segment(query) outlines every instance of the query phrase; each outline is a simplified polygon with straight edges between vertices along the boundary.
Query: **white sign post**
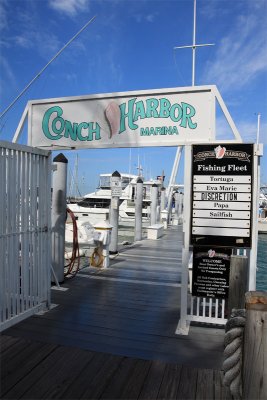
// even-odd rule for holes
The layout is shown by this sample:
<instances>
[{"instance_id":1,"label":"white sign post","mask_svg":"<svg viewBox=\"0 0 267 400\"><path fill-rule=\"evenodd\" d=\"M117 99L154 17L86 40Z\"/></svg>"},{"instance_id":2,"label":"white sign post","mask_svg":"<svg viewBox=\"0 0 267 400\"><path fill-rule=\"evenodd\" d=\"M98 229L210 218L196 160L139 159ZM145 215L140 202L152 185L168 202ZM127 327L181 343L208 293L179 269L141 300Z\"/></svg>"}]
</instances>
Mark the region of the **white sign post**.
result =
<instances>
[{"instance_id":1,"label":"white sign post","mask_svg":"<svg viewBox=\"0 0 267 400\"><path fill-rule=\"evenodd\" d=\"M188 311L188 267L190 263L190 245L208 247L211 258L215 254L214 246L223 253L224 247L235 248L239 253L240 247L245 252L249 251L249 290L255 290L256 284L257 236L257 215L259 188L259 158L262 154L261 146L246 144L221 144L217 143L213 145L186 146L185 157L186 166L184 179L185 191L185 197L188 201L184 204L184 245L182 261L181 314L176 334L188 334L190 321L220 324L225 324L225 299L204 297L191 297L190 311ZM210 284L218 285L218 281L213 277ZM217 158L216 152L221 152ZM206 286L201 282L202 288ZM212 294L211 287L208 288ZM209 278L204 276L204 280Z\"/></svg>"}]
</instances>

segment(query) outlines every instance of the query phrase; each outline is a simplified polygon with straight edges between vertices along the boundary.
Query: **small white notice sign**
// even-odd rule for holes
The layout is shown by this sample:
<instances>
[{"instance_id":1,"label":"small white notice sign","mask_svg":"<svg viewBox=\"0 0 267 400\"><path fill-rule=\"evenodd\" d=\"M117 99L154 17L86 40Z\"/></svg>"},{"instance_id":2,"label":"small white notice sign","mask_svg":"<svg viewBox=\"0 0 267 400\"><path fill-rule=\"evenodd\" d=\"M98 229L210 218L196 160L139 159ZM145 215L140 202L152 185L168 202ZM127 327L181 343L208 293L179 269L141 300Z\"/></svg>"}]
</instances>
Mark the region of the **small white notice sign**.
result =
<instances>
[{"instance_id":1,"label":"small white notice sign","mask_svg":"<svg viewBox=\"0 0 267 400\"><path fill-rule=\"evenodd\" d=\"M111 196L114 197L121 197L122 193L122 185L120 177L116 176L112 176L111 179Z\"/></svg>"}]
</instances>

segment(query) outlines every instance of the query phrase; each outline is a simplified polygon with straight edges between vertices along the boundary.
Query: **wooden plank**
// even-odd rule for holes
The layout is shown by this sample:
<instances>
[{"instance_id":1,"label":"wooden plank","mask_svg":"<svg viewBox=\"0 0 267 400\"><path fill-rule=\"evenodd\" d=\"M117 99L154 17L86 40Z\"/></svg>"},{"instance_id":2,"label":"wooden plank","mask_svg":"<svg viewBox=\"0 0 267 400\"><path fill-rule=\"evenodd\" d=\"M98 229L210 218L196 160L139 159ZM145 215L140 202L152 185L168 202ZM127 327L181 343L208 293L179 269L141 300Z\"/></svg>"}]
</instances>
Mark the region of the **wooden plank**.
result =
<instances>
[{"instance_id":1,"label":"wooden plank","mask_svg":"<svg viewBox=\"0 0 267 400\"><path fill-rule=\"evenodd\" d=\"M213 370L207 369L199 369L198 372L197 380L196 395L196 400L207 400L214 399L214 374Z\"/></svg>"},{"instance_id":2,"label":"wooden plank","mask_svg":"<svg viewBox=\"0 0 267 400\"><path fill-rule=\"evenodd\" d=\"M31 388L27 395L31 398L35 398L56 399L60 398L67 388L71 387L77 378L82 374L86 375L88 381L87 367L93 357L93 353L89 351L83 351L79 349L68 349L64 356L61 360L60 365L56 365L41 379L43 380L37 382L34 388Z\"/></svg>"},{"instance_id":3,"label":"wooden plank","mask_svg":"<svg viewBox=\"0 0 267 400\"><path fill-rule=\"evenodd\" d=\"M73 399L94 399L98 398L119 399L183 399L230 399L228 390L222 387L222 371L201 370L159 361L152 362L138 359L121 357L99 353L94 353L74 348L60 346L55 347L35 342L29 344L26 342L28 346L10 361L8 379L6 384L6 372L3 381L5 385L1 394L5 398L30 398L39 399L43 398L56 399L60 398Z\"/></svg>"},{"instance_id":4,"label":"wooden plank","mask_svg":"<svg viewBox=\"0 0 267 400\"><path fill-rule=\"evenodd\" d=\"M13 359L9 362L3 363L3 367L1 373L1 387L2 395L6 395L7 399L8 398L12 397L12 393L18 393L16 388L16 384L31 374L34 369L53 352L54 352L58 345L54 345L36 342L30 344L22 351L17 353L17 357L13 357Z\"/></svg>"},{"instance_id":5,"label":"wooden plank","mask_svg":"<svg viewBox=\"0 0 267 400\"><path fill-rule=\"evenodd\" d=\"M105 387L109 382L113 375L124 358L122 357L115 356L102 353L94 353L94 356L84 371L77 376L74 381L59 398L70 399L82 398L87 399L94 399L99 398L103 391Z\"/></svg>"},{"instance_id":6,"label":"wooden plank","mask_svg":"<svg viewBox=\"0 0 267 400\"><path fill-rule=\"evenodd\" d=\"M83 275L89 274L102 275L101 281L77 276L73 279L66 281L63 286L69 288L68 292L52 291L52 302L60 305L43 315L32 317L6 331L11 335L20 335L27 339L36 340L69 346L75 346L94 351L105 351L113 355L135 357L145 359L177 362L204 368L220 368L222 360L224 335L217 330L191 327L189 336L176 336L175 331L179 316L180 288L167 286L145 285L136 282L114 281L107 280L107 277L123 278L128 276L148 282L152 275L156 282L164 279L164 267L171 280L176 278L169 265L168 260L181 255L178 240L182 237L181 226L170 229L163 239L156 242L150 241L143 241L142 245L133 246L113 260L118 263L107 271L92 271L88 268L82 271ZM161 257L162 267L158 263L156 270L152 263L157 257ZM127 257L129 258L130 272L127 266ZM148 272L139 271L140 266ZM142 257L150 263L142 262ZM179 261L177 259L177 268L180 268ZM117 262L122 256L123 262ZM178 243L173 242L177 237ZM142 255L136 259L137 254ZM134 256L129 257L129 252Z\"/></svg>"},{"instance_id":7,"label":"wooden plank","mask_svg":"<svg viewBox=\"0 0 267 400\"><path fill-rule=\"evenodd\" d=\"M48 357L47 357L38 364L31 373L27 375L22 379L16 383L6 395L6 398L13 398L11 399L23 398L24 396L31 388L34 385L39 381L42 382L46 374L53 369L60 369L62 366L62 362L61 362L64 357L67 348L62 347L58 347L50 353ZM29 398L29 392L26 396L26 398ZM36 398L35 396L31 398ZM39 392L38 395L39 398Z\"/></svg>"},{"instance_id":8,"label":"wooden plank","mask_svg":"<svg viewBox=\"0 0 267 400\"><path fill-rule=\"evenodd\" d=\"M161 361L156 360L151 363L151 366L147 376L138 399L141 400L153 400L157 398L163 378L166 365L166 364Z\"/></svg>"},{"instance_id":9,"label":"wooden plank","mask_svg":"<svg viewBox=\"0 0 267 400\"><path fill-rule=\"evenodd\" d=\"M29 339L33 332L43 341L48 334L50 338L54 338L52 342L57 342L66 345L74 345L78 341L81 346L96 351L101 351L101 348L106 349L102 351L114 352L114 354L125 355L136 357L146 358L148 354L155 360L156 355L161 356L165 361L168 357L172 361L176 361L185 362L185 356L190 357L194 356L195 350L199 351L199 356L198 361L207 367L211 365L206 362L213 361L214 353L220 363L219 353L214 352L214 344L207 341L198 343L198 348L188 337L179 342L176 337L165 338L155 334L154 335L140 336L138 330L135 338L134 331L130 330L133 336L129 337L124 333L119 330L111 335L99 332L99 334L95 333L91 333L88 331L80 330L78 325L72 327L68 325L64 331L60 323L55 323L51 326L44 324L41 320L42 324L37 328L35 323L29 330ZM181 360L181 351L184 357ZM200 360L204 354L204 360ZM134 328L134 323L130 328Z\"/></svg>"},{"instance_id":10,"label":"wooden plank","mask_svg":"<svg viewBox=\"0 0 267 400\"><path fill-rule=\"evenodd\" d=\"M1 334L0 337L0 345L1 357L3 353L11 347L17 342L19 341L19 338Z\"/></svg>"},{"instance_id":11,"label":"wooden plank","mask_svg":"<svg viewBox=\"0 0 267 400\"><path fill-rule=\"evenodd\" d=\"M157 398L160 399L174 399L177 397L178 389L180 381L182 367L180 365L174 364L167 364L165 370L164 376L161 385L159 393Z\"/></svg>"},{"instance_id":12,"label":"wooden plank","mask_svg":"<svg viewBox=\"0 0 267 400\"><path fill-rule=\"evenodd\" d=\"M214 373L214 400L232 400L232 397L229 388L224 386L223 383L223 371L215 370Z\"/></svg>"},{"instance_id":13,"label":"wooden plank","mask_svg":"<svg viewBox=\"0 0 267 400\"><path fill-rule=\"evenodd\" d=\"M132 372L136 366L138 362L138 360L134 358L124 358L123 360L118 367L116 371L116 373L107 385L100 398L103 399L117 399L121 398L121 395L123 390L123 386L126 385L128 380L130 379Z\"/></svg>"},{"instance_id":14,"label":"wooden plank","mask_svg":"<svg viewBox=\"0 0 267 400\"><path fill-rule=\"evenodd\" d=\"M18 339L9 350L8 352L4 352L1 356L1 361L2 363L5 367L2 372L3 376L8 369L7 367L11 364L12 365L13 363L18 364L19 362L18 357L19 359L20 355L26 352L27 354L27 348L31 345L31 341L29 340L22 339L16 338Z\"/></svg>"},{"instance_id":15,"label":"wooden plank","mask_svg":"<svg viewBox=\"0 0 267 400\"><path fill-rule=\"evenodd\" d=\"M121 399L138 399L145 380L146 378L151 365L151 362L146 360L138 360L138 361L128 380L127 381L124 386L121 395Z\"/></svg>"},{"instance_id":16,"label":"wooden plank","mask_svg":"<svg viewBox=\"0 0 267 400\"><path fill-rule=\"evenodd\" d=\"M182 368L180 380L176 398L180 400L190 400L195 398L196 396L197 382L197 373L198 373L197 369L191 367L191 368L184 366Z\"/></svg>"}]
</instances>

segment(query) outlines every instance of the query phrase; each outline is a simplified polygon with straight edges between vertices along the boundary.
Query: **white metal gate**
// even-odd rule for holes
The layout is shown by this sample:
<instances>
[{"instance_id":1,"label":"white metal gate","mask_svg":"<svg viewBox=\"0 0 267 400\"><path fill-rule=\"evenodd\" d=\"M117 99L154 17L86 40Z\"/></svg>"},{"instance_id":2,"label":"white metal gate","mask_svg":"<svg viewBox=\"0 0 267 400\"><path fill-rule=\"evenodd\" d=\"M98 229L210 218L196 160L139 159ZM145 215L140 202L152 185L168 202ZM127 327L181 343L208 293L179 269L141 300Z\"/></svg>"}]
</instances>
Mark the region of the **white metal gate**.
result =
<instances>
[{"instance_id":1,"label":"white metal gate","mask_svg":"<svg viewBox=\"0 0 267 400\"><path fill-rule=\"evenodd\" d=\"M51 255L50 246L51 230L50 226L51 212L51 186L50 179L51 163L50 152L7 142L0 142L0 270L0 331L5 329L43 308L50 307L50 286L51 282L50 271L51 264L50 259Z\"/></svg>"}]
</instances>

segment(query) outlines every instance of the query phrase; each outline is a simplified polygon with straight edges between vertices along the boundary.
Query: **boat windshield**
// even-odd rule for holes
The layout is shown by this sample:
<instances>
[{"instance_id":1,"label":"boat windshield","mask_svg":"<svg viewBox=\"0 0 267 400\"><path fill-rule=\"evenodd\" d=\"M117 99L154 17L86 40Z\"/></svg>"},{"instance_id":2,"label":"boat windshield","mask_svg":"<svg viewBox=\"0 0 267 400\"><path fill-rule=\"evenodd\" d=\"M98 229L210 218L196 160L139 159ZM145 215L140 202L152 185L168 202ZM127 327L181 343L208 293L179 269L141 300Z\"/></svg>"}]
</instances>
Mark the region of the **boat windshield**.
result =
<instances>
[{"instance_id":1,"label":"boat windshield","mask_svg":"<svg viewBox=\"0 0 267 400\"><path fill-rule=\"evenodd\" d=\"M99 189L108 190L112 189L111 188L111 186L110 182L111 176L100 176ZM126 188L129 184L131 182L132 178L124 176L123 175L121 179L122 185L122 190Z\"/></svg>"},{"instance_id":2,"label":"boat windshield","mask_svg":"<svg viewBox=\"0 0 267 400\"><path fill-rule=\"evenodd\" d=\"M111 189L110 184L110 176L100 176L99 188L102 189L106 190Z\"/></svg>"}]
</instances>

